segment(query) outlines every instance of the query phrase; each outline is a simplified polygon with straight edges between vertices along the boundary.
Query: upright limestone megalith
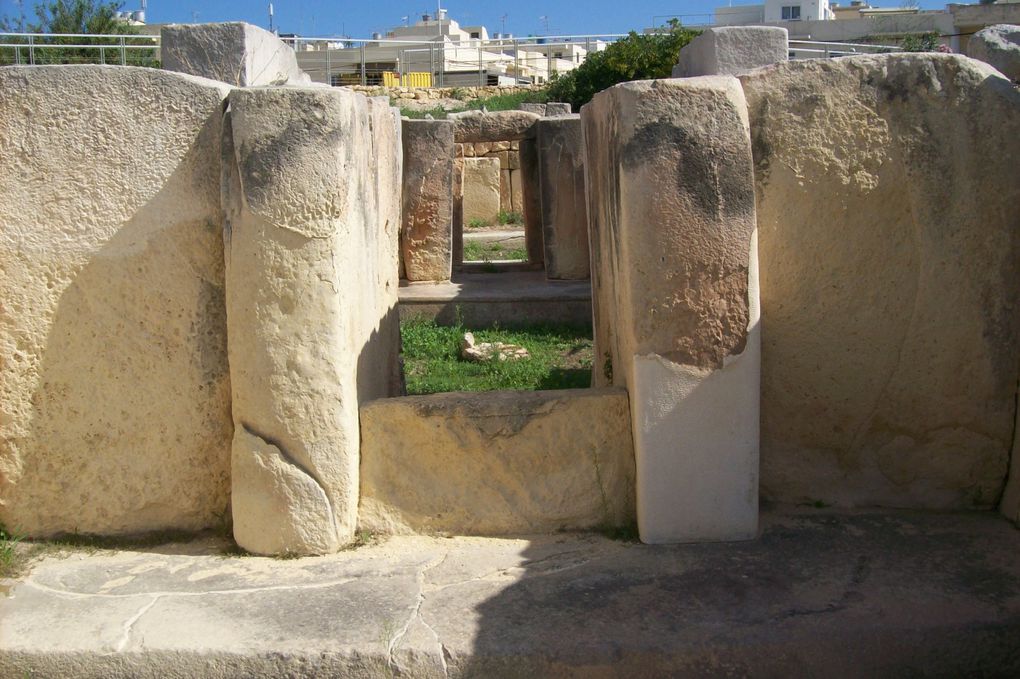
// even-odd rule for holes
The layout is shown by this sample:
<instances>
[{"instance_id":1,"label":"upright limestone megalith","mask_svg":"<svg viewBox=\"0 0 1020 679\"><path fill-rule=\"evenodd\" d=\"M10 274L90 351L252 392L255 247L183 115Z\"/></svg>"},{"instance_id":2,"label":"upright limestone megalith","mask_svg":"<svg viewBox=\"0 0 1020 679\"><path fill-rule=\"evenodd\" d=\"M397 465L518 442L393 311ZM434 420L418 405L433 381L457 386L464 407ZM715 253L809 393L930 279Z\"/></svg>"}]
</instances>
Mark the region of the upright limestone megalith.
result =
<instances>
[{"instance_id":1,"label":"upright limestone megalith","mask_svg":"<svg viewBox=\"0 0 1020 679\"><path fill-rule=\"evenodd\" d=\"M446 120L404 120L402 132L403 154L402 228L400 235L400 253L406 278L411 281L443 281L451 278L453 257L453 191L454 123Z\"/></svg>"},{"instance_id":2,"label":"upright limestone megalith","mask_svg":"<svg viewBox=\"0 0 1020 679\"><path fill-rule=\"evenodd\" d=\"M242 22L168 25L161 29L161 60L163 69L209 78L240 87L309 83L310 79L298 66L295 51L274 34L259 27Z\"/></svg>"},{"instance_id":3,"label":"upright limestone megalith","mask_svg":"<svg viewBox=\"0 0 1020 679\"><path fill-rule=\"evenodd\" d=\"M727 76L625 83L602 91L583 110L589 224L591 229L595 328L595 385L626 385L630 395L637 473L637 511L641 539L648 543L749 539L757 531L760 349L753 172L745 101L738 80Z\"/></svg>"},{"instance_id":4,"label":"upright limestone megalith","mask_svg":"<svg viewBox=\"0 0 1020 679\"><path fill-rule=\"evenodd\" d=\"M359 489L359 401L394 393L393 372L399 335L394 329L397 280L396 208L387 201L398 201L399 141L395 119L386 104L345 90L318 88L239 89L231 93L224 193L228 211L227 248L227 308L235 433L232 452L232 504L235 540L245 549L258 553L318 554L336 551L354 535Z\"/></svg>"},{"instance_id":5,"label":"upright limestone megalith","mask_svg":"<svg viewBox=\"0 0 1020 679\"><path fill-rule=\"evenodd\" d=\"M0 521L7 529L38 537L64 532L126 534L165 529L199 529L217 525L228 504L230 415L219 178L221 110L229 88L221 83L152 69L92 66L0 67Z\"/></svg>"},{"instance_id":6,"label":"upright limestone megalith","mask_svg":"<svg viewBox=\"0 0 1020 679\"><path fill-rule=\"evenodd\" d=\"M1020 179L1020 91L989 66L962 56L898 54L789 62L742 76L753 133L761 251L761 298L765 322L762 403L762 495L776 501L926 508L992 508L1002 495L1013 441L1020 342Z\"/></svg>"},{"instance_id":7,"label":"upright limestone megalith","mask_svg":"<svg viewBox=\"0 0 1020 679\"><path fill-rule=\"evenodd\" d=\"M537 124L537 144L545 268L547 277L553 279L583 280L590 277L588 226L584 181L584 147L580 116L575 113L551 118L543 118Z\"/></svg>"}]
</instances>

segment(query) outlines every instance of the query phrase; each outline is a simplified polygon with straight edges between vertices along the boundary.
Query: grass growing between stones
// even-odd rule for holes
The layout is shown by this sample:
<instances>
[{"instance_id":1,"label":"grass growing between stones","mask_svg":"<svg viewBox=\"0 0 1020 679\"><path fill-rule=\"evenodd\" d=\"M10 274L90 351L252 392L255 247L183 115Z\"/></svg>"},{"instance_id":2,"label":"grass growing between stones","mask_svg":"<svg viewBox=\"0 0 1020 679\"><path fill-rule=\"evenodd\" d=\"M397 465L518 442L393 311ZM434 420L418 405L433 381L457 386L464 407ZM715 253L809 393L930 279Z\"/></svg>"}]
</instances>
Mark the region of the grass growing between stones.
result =
<instances>
[{"instance_id":1,"label":"grass growing between stones","mask_svg":"<svg viewBox=\"0 0 1020 679\"><path fill-rule=\"evenodd\" d=\"M542 325L516 329L472 330L477 342L500 342L522 346L528 350L531 357L515 361L492 360L476 363L460 359L460 343L465 331L462 326L445 327L424 319L411 319L401 324L405 376L408 394L415 395L459 391L527 390L546 390L590 387L592 356L591 329L566 325Z\"/></svg>"},{"instance_id":2,"label":"grass growing between stones","mask_svg":"<svg viewBox=\"0 0 1020 679\"><path fill-rule=\"evenodd\" d=\"M497 241L484 242L473 240L465 240L463 261L479 261L483 262L494 261L527 261L527 250L522 247L509 247Z\"/></svg>"},{"instance_id":3,"label":"grass growing between stones","mask_svg":"<svg viewBox=\"0 0 1020 679\"><path fill-rule=\"evenodd\" d=\"M415 119L422 119L429 115L436 119L445 119L449 113L461 112L469 110L480 110L484 107L488 112L511 110L516 110L521 103L546 103L549 99L547 90L538 90L499 95L463 101L463 105L447 108L440 105L424 109L419 109L408 106L401 106L402 101L398 99L391 99L391 103L400 107L401 115L407 117ZM460 99L455 90L454 98Z\"/></svg>"}]
</instances>

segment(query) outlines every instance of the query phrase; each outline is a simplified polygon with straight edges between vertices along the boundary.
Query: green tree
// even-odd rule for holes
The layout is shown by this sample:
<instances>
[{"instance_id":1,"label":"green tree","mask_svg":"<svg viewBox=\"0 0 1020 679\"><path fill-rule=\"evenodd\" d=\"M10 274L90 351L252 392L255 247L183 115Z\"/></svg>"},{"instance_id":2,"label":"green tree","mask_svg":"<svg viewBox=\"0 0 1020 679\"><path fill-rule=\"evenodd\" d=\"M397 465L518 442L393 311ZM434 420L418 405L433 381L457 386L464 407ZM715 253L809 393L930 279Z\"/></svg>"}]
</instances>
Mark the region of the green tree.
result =
<instances>
[{"instance_id":1,"label":"green tree","mask_svg":"<svg viewBox=\"0 0 1020 679\"><path fill-rule=\"evenodd\" d=\"M20 48L21 63L51 64L84 63L121 63L120 39L114 38L66 37L60 34L113 35L138 35L137 28L118 18L117 13L124 3L95 0L51 0L36 3L34 10L36 20L25 25L25 32L47 35L34 40L36 45L45 45L28 52L27 48ZM127 64L150 66L156 65L153 49L129 49L125 53ZM5 48L0 55L0 64L14 62L13 48ZM13 32L15 25L11 17L4 17L0 22L0 29ZM109 50L95 47L45 47L60 45L84 45L109 46ZM151 39L142 38L135 40L126 40L127 44L147 45Z\"/></svg>"},{"instance_id":2,"label":"green tree","mask_svg":"<svg viewBox=\"0 0 1020 679\"><path fill-rule=\"evenodd\" d=\"M674 19L669 22L666 30L651 34L639 34L632 31L627 37L609 45L605 50L589 54L586 60L577 68L564 74L554 74L549 89L549 101L570 101L575 111L591 100L594 94L620 82L647 79L667 78L671 76L673 66L677 63L680 50L701 32L684 28Z\"/></svg>"}]
</instances>

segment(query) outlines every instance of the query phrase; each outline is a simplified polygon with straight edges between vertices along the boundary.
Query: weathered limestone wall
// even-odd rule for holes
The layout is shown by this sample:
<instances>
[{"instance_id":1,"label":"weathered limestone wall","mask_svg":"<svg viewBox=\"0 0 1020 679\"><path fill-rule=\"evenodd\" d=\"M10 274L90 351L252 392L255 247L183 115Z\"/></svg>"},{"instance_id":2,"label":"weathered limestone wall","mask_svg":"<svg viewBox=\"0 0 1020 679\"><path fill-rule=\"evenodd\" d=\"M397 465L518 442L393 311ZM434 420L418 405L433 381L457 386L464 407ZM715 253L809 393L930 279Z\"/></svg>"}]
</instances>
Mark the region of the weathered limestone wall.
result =
<instances>
[{"instance_id":1,"label":"weathered limestone wall","mask_svg":"<svg viewBox=\"0 0 1020 679\"><path fill-rule=\"evenodd\" d=\"M441 281L450 279L452 269L454 199L453 195L454 125L447 120L403 120L403 180L402 184L403 222L400 238L400 251L404 276L411 281Z\"/></svg>"},{"instance_id":2,"label":"weathered limestone wall","mask_svg":"<svg viewBox=\"0 0 1020 679\"><path fill-rule=\"evenodd\" d=\"M363 449L360 528L393 533L442 531L470 535L521 534L625 525L633 520L634 463L626 391L617 389L530 392L454 393L380 400L361 409Z\"/></svg>"},{"instance_id":3,"label":"weathered limestone wall","mask_svg":"<svg viewBox=\"0 0 1020 679\"><path fill-rule=\"evenodd\" d=\"M548 279L582 280L590 277L588 224L584 180L584 147L580 115L568 115L540 120L537 126L537 144L545 268Z\"/></svg>"},{"instance_id":4,"label":"weathered limestone wall","mask_svg":"<svg viewBox=\"0 0 1020 679\"><path fill-rule=\"evenodd\" d=\"M604 90L583 108L588 213L592 237L593 297L595 320L595 384L626 386L629 392L637 471L637 514L642 541L659 542L743 539L754 537L757 528L759 380L760 361L753 175L746 106L739 82L731 77L711 77L626 83Z\"/></svg>"},{"instance_id":5,"label":"weathered limestone wall","mask_svg":"<svg viewBox=\"0 0 1020 679\"><path fill-rule=\"evenodd\" d=\"M455 155L456 159L465 158L494 158L499 160L500 166L500 210L507 212L523 213L523 202L524 198L521 183L519 141L502 141L500 142L455 143Z\"/></svg>"},{"instance_id":6,"label":"weathered limestone wall","mask_svg":"<svg viewBox=\"0 0 1020 679\"><path fill-rule=\"evenodd\" d=\"M762 265L761 294L765 327L762 396L762 495L778 501L940 508L993 507L1001 495L1013 439L1020 348L1020 318L1016 309L1020 280L1020 185L1015 162L1020 155L1020 92L986 65L957 55L893 55L793 62L743 75L753 133Z\"/></svg>"},{"instance_id":7,"label":"weathered limestone wall","mask_svg":"<svg viewBox=\"0 0 1020 679\"><path fill-rule=\"evenodd\" d=\"M259 27L242 22L169 25L161 29L160 53L163 69L204 77L241 87L292 84L310 84L310 79L298 66L294 50L275 35Z\"/></svg>"},{"instance_id":8,"label":"weathered limestone wall","mask_svg":"<svg viewBox=\"0 0 1020 679\"><path fill-rule=\"evenodd\" d=\"M220 83L151 69L92 66L0 68L0 314L0 524L37 537L62 532L122 534L169 528L198 529L216 525L228 504L230 419L219 176L221 109L229 88Z\"/></svg>"},{"instance_id":9,"label":"weathered limestone wall","mask_svg":"<svg viewBox=\"0 0 1020 679\"><path fill-rule=\"evenodd\" d=\"M544 264L544 251L541 194L539 160L536 139L524 139L519 142L521 184L523 196L523 213L525 224L525 244L529 262L533 264Z\"/></svg>"},{"instance_id":10,"label":"weathered limestone wall","mask_svg":"<svg viewBox=\"0 0 1020 679\"><path fill-rule=\"evenodd\" d=\"M997 24L985 28L972 35L967 44L967 55L987 63L1014 82L1020 82L1020 26L1011 24Z\"/></svg>"},{"instance_id":11,"label":"weathered limestone wall","mask_svg":"<svg viewBox=\"0 0 1020 679\"><path fill-rule=\"evenodd\" d=\"M788 32L786 28L771 26L725 26L705 29L702 33L681 49L677 63L672 72L673 77L691 77L709 75L737 75L759 67L787 61L789 57Z\"/></svg>"},{"instance_id":12,"label":"weathered limestone wall","mask_svg":"<svg viewBox=\"0 0 1020 679\"><path fill-rule=\"evenodd\" d=\"M359 488L359 400L393 394L392 371L399 339L394 329L397 276L396 208L386 200L397 200L400 148L395 118L385 103L336 88L235 89L230 98L231 158L223 182L228 209L227 302L235 432L232 457L232 503L235 539L243 548L256 553L328 553L348 542L354 534Z\"/></svg>"}]
</instances>

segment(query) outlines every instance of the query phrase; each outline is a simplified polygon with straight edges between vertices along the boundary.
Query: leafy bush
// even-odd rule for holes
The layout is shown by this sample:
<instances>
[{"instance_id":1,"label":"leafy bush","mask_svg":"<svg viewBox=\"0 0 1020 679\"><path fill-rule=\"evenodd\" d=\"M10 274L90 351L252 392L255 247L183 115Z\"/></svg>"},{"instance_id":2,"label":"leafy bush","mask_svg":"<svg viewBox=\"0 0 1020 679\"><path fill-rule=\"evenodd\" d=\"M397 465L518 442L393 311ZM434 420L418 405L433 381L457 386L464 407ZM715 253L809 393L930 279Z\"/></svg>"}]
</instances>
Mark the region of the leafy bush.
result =
<instances>
[{"instance_id":1,"label":"leafy bush","mask_svg":"<svg viewBox=\"0 0 1020 679\"><path fill-rule=\"evenodd\" d=\"M689 43L700 31L685 29L675 19L670 21L667 31L651 34L639 34L633 31L625 38L610 45L603 51L591 53L578 68L563 74L554 74L548 90L549 100L570 102L575 111L590 101L596 93L618 83L635 80L665 78L671 77L673 66L677 63L680 49Z\"/></svg>"},{"instance_id":2,"label":"leafy bush","mask_svg":"<svg viewBox=\"0 0 1020 679\"><path fill-rule=\"evenodd\" d=\"M515 225L524 223L523 216L520 212L514 211L509 211L501 210L498 215L499 224L504 225L513 224Z\"/></svg>"},{"instance_id":3,"label":"leafy bush","mask_svg":"<svg viewBox=\"0 0 1020 679\"><path fill-rule=\"evenodd\" d=\"M938 40L940 36L938 32L928 32L926 33L910 34L905 36L901 41L901 47L903 51L912 52L928 52L935 51L939 46Z\"/></svg>"}]
</instances>

